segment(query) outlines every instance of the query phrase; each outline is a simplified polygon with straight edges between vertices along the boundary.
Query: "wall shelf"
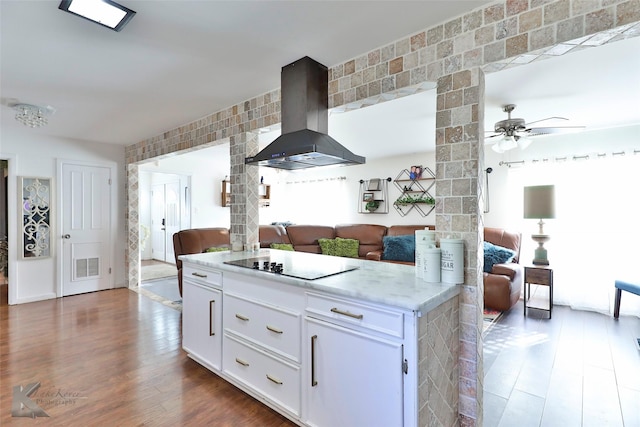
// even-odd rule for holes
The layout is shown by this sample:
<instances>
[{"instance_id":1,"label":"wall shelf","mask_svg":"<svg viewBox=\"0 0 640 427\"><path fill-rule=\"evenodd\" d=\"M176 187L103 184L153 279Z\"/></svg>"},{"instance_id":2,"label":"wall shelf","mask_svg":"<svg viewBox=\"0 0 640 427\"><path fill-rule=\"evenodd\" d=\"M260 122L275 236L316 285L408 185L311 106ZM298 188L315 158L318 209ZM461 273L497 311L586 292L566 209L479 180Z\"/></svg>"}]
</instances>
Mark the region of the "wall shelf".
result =
<instances>
[{"instance_id":1,"label":"wall shelf","mask_svg":"<svg viewBox=\"0 0 640 427\"><path fill-rule=\"evenodd\" d=\"M266 184L259 184L258 188L259 206L262 207L266 207L270 206L270 185ZM229 180L223 180L222 183L221 204L223 207L227 207L231 205L231 189Z\"/></svg>"},{"instance_id":2,"label":"wall shelf","mask_svg":"<svg viewBox=\"0 0 640 427\"><path fill-rule=\"evenodd\" d=\"M393 179L389 177L387 178L374 178L367 180L360 180L360 187L358 201L358 212L364 214L387 214L389 209L388 184Z\"/></svg>"},{"instance_id":3,"label":"wall shelf","mask_svg":"<svg viewBox=\"0 0 640 427\"><path fill-rule=\"evenodd\" d=\"M435 208L435 199L430 192L435 184L435 175L430 168L424 166L421 178L411 178L412 175L408 169L403 169L396 177L393 181L395 186L400 191L401 195L394 201L393 206L400 215L404 217L411 211L415 209L422 217L429 215Z\"/></svg>"}]
</instances>

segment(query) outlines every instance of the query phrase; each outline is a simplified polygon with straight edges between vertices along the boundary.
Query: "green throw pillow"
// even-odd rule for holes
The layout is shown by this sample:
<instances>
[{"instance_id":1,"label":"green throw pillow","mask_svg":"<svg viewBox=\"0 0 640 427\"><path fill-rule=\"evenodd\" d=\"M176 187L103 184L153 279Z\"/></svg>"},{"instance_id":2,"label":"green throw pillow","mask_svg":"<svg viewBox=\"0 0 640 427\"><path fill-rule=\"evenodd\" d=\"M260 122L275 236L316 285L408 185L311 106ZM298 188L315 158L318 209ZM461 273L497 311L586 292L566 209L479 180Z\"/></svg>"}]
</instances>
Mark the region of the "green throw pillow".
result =
<instances>
[{"instance_id":1,"label":"green throw pillow","mask_svg":"<svg viewBox=\"0 0 640 427\"><path fill-rule=\"evenodd\" d=\"M271 243L270 246L271 249L275 249L289 251L294 251L293 245L292 244L276 243Z\"/></svg>"},{"instance_id":2,"label":"green throw pillow","mask_svg":"<svg viewBox=\"0 0 640 427\"><path fill-rule=\"evenodd\" d=\"M337 237L336 239L328 239L322 238L318 240L323 254L344 257L358 258L359 241L354 239L345 239Z\"/></svg>"},{"instance_id":3,"label":"green throw pillow","mask_svg":"<svg viewBox=\"0 0 640 427\"><path fill-rule=\"evenodd\" d=\"M321 248L322 254L327 255L334 255L335 251L335 239L319 238L318 241Z\"/></svg>"},{"instance_id":4,"label":"green throw pillow","mask_svg":"<svg viewBox=\"0 0 640 427\"><path fill-rule=\"evenodd\" d=\"M204 252L218 252L227 251L230 249L226 247L209 247L211 248L207 248Z\"/></svg>"}]
</instances>

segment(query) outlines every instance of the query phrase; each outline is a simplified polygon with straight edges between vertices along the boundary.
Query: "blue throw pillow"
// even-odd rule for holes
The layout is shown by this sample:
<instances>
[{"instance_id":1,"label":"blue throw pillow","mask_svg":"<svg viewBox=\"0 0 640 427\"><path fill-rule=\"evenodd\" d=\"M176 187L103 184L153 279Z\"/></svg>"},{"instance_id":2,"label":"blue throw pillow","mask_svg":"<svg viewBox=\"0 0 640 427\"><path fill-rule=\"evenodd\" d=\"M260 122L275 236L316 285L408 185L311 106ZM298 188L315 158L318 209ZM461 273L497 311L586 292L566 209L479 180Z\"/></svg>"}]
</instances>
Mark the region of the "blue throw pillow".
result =
<instances>
[{"instance_id":1,"label":"blue throw pillow","mask_svg":"<svg viewBox=\"0 0 640 427\"><path fill-rule=\"evenodd\" d=\"M382 258L383 260L415 262L415 235L401 235L399 236L383 236L383 253Z\"/></svg>"},{"instance_id":2,"label":"blue throw pillow","mask_svg":"<svg viewBox=\"0 0 640 427\"><path fill-rule=\"evenodd\" d=\"M484 267L483 271L487 273L491 273L494 264L502 264L507 263L512 261L515 256L515 252L513 250L484 241Z\"/></svg>"}]
</instances>

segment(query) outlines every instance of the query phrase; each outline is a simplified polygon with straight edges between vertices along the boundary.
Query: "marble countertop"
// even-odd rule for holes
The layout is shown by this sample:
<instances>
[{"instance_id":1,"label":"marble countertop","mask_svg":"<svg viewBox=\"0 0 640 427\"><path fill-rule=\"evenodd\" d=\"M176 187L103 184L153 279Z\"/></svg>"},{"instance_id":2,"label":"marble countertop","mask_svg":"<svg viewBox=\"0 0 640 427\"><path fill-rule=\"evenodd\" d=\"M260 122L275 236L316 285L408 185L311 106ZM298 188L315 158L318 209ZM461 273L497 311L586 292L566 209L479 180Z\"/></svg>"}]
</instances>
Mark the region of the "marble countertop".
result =
<instances>
[{"instance_id":1,"label":"marble countertop","mask_svg":"<svg viewBox=\"0 0 640 427\"><path fill-rule=\"evenodd\" d=\"M217 269L223 272L227 271L302 287L328 293L391 306L414 311L423 315L459 293L459 286L453 284L437 283L428 283L416 277L414 266L348 258L344 258L298 252L263 249L251 251L206 253L180 256L181 261ZM296 265L308 265L317 268L319 264L357 266L358 269L314 280L306 280L225 264L224 262L248 258L263 257L270 255Z\"/></svg>"}]
</instances>

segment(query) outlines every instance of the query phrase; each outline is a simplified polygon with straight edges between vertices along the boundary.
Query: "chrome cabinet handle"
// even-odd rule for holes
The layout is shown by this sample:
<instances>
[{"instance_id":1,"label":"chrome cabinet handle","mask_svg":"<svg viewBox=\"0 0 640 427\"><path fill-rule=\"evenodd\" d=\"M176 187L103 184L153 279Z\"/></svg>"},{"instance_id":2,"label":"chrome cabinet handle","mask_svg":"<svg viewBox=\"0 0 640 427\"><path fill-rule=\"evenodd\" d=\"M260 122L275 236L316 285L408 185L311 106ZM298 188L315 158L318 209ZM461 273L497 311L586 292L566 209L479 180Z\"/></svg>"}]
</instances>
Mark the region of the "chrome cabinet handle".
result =
<instances>
[{"instance_id":1,"label":"chrome cabinet handle","mask_svg":"<svg viewBox=\"0 0 640 427\"><path fill-rule=\"evenodd\" d=\"M270 331L278 334L282 334L283 332L283 331L276 328L272 326L268 325L266 325L266 329Z\"/></svg>"},{"instance_id":2,"label":"chrome cabinet handle","mask_svg":"<svg viewBox=\"0 0 640 427\"><path fill-rule=\"evenodd\" d=\"M315 343L317 339L317 335L313 335L311 338L311 386L313 387L317 386L318 383L315 377Z\"/></svg>"},{"instance_id":3,"label":"chrome cabinet handle","mask_svg":"<svg viewBox=\"0 0 640 427\"><path fill-rule=\"evenodd\" d=\"M61 238L65 239L69 239L71 238L70 234L65 234L61 236L63 237Z\"/></svg>"},{"instance_id":4,"label":"chrome cabinet handle","mask_svg":"<svg viewBox=\"0 0 640 427\"><path fill-rule=\"evenodd\" d=\"M360 320L363 319L363 315L361 314L355 314L344 311L334 307L330 311L334 313L350 317Z\"/></svg>"},{"instance_id":5,"label":"chrome cabinet handle","mask_svg":"<svg viewBox=\"0 0 640 427\"><path fill-rule=\"evenodd\" d=\"M235 317L243 321L247 321L251 320L249 318L237 313L236 312Z\"/></svg>"},{"instance_id":6,"label":"chrome cabinet handle","mask_svg":"<svg viewBox=\"0 0 640 427\"><path fill-rule=\"evenodd\" d=\"M207 278L207 275L205 274L200 273L196 272L193 272L192 275L198 277L203 278Z\"/></svg>"}]
</instances>

